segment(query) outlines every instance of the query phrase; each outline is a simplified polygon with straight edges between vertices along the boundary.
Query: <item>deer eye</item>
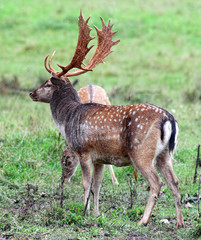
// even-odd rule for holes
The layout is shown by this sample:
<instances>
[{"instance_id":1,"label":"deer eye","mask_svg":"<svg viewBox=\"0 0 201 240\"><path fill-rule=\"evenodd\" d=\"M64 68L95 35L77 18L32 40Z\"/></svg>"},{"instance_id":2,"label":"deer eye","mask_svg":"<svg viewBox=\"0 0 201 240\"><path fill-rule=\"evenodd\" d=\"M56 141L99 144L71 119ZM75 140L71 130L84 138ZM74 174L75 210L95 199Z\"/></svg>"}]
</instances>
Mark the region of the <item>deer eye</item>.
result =
<instances>
[{"instance_id":1,"label":"deer eye","mask_svg":"<svg viewBox=\"0 0 201 240\"><path fill-rule=\"evenodd\" d=\"M51 84L47 84L46 86L45 84L45 88L48 88L52 86Z\"/></svg>"}]
</instances>

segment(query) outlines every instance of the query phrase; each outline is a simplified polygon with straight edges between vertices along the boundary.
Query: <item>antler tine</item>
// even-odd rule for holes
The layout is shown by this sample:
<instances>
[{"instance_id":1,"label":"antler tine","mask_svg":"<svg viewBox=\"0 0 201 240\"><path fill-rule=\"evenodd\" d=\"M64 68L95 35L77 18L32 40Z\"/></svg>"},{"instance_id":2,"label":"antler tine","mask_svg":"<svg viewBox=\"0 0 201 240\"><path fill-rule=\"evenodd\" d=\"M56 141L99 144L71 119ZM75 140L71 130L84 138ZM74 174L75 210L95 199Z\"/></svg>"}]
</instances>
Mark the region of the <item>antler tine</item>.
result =
<instances>
[{"instance_id":1,"label":"antler tine","mask_svg":"<svg viewBox=\"0 0 201 240\"><path fill-rule=\"evenodd\" d=\"M47 65L47 60L49 56L49 53L45 58L44 64L47 71L52 74L57 75L59 72L54 69L51 65L51 62L53 58L56 51L54 51L50 58L49 63L48 61L49 68Z\"/></svg>"},{"instance_id":2,"label":"antler tine","mask_svg":"<svg viewBox=\"0 0 201 240\"><path fill-rule=\"evenodd\" d=\"M53 74L54 72L54 75L57 75L58 73L59 72L55 70L51 65L51 63L56 51L54 51L50 58L48 63L49 67L49 69L50 69Z\"/></svg>"},{"instance_id":3,"label":"antler tine","mask_svg":"<svg viewBox=\"0 0 201 240\"><path fill-rule=\"evenodd\" d=\"M47 64L47 60L49 56L49 53L45 58L44 65L46 69L50 74L51 72L52 71L48 68Z\"/></svg>"}]
</instances>

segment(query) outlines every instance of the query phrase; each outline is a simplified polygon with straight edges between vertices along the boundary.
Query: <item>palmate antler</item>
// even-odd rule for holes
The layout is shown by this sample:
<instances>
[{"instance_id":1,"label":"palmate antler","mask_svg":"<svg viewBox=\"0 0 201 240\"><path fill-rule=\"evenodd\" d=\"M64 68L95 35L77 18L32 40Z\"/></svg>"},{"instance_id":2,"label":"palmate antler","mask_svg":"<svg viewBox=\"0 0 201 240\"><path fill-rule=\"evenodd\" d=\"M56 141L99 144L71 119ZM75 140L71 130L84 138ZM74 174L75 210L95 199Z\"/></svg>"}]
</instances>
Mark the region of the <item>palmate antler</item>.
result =
<instances>
[{"instance_id":1,"label":"palmate antler","mask_svg":"<svg viewBox=\"0 0 201 240\"><path fill-rule=\"evenodd\" d=\"M95 26L94 26L97 32L98 42L96 50L94 54L88 64L83 68L82 65L84 65L83 61L88 53L94 45L87 47L90 41L96 37L90 37L90 32L92 29L88 24L90 17L88 17L85 21L81 10L78 22L79 28L79 34L77 46L72 60L67 66L61 66L60 64L56 64L63 70L61 71L56 71L51 65L52 60L54 56L54 52L51 56L47 67L47 59L49 55L46 56L45 61L45 67L48 72L54 75L59 77L63 76L67 77L79 75L84 73L88 71L92 71L92 69L96 67L99 63L103 62L103 59L107 56L112 52L111 47L114 45L118 44L120 40L113 41L112 39L113 35L118 31L112 32L111 30L113 25L110 25L110 20L107 26L105 24L103 19L101 17L102 25L102 30L100 30ZM79 70L72 72L68 71L74 68L78 68Z\"/></svg>"}]
</instances>

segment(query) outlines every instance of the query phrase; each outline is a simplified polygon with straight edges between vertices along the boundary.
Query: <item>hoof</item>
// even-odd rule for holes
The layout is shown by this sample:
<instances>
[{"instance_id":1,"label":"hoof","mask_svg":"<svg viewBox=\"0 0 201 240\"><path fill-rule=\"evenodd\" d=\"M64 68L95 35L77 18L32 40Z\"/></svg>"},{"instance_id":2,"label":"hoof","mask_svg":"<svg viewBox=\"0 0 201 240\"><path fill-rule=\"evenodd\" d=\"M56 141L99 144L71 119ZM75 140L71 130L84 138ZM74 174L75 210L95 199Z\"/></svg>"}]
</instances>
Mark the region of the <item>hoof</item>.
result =
<instances>
[{"instance_id":1,"label":"hoof","mask_svg":"<svg viewBox=\"0 0 201 240\"><path fill-rule=\"evenodd\" d=\"M119 185L119 184L117 180L113 182L113 184L118 185Z\"/></svg>"},{"instance_id":2,"label":"hoof","mask_svg":"<svg viewBox=\"0 0 201 240\"><path fill-rule=\"evenodd\" d=\"M101 214L98 212L93 212L93 216L96 217L97 217Z\"/></svg>"},{"instance_id":3,"label":"hoof","mask_svg":"<svg viewBox=\"0 0 201 240\"><path fill-rule=\"evenodd\" d=\"M141 226L147 226L148 223L144 223L142 220L138 222L138 225Z\"/></svg>"},{"instance_id":4,"label":"hoof","mask_svg":"<svg viewBox=\"0 0 201 240\"><path fill-rule=\"evenodd\" d=\"M184 222L180 223L177 223L175 229L176 230L179 228L184 228L185 226L184 227Z\"/></svg>"}]
</instances>

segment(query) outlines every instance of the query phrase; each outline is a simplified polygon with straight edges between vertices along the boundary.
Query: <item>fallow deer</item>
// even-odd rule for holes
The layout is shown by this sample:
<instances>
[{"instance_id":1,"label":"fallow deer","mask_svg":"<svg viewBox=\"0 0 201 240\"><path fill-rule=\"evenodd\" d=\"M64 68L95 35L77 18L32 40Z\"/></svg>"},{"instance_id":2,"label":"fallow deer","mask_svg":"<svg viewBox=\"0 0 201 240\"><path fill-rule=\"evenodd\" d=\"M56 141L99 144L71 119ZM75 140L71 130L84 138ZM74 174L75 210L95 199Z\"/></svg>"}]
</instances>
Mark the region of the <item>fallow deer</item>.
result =
<instances>
[{"instance_id":1,"label":"fallow deer","mask_svg":"<svg viewBox=\"0 0 201 240\"><path fill-rule=\"evenodd\" d=\"M57 65L63 70L59 71L54 70L51 64L54 53L50 58L48 68L47 63L48 55L45 59L45 66L47 71L52 74L52 77L36 89L30 93L31 100L50 103L51 112L56 125L64 137L70 148L79 158L83 175L82 179L84 188L84 203L86 204L90 189L92 178L92 165L94 166L93 177L94 207L93 214L99 214L99 206L98 204L99 192L104 170L104 164L110 164L120 167L134 165L150 184L150 193L144 214L138 225L147 225L154 207L162 185L162 181L155 169L156 166L169 186L174 196L177 219L176 228L185 226L181 209L181 201L179 193L179 183L172 166L172 159L174 150L177 142L178 130L178 124L174 117L166 110L151 104L141 104L121 106L109 106L93 103L83 104L77 94L68 77L82 74L92 70L95 67L108 55L112 52L111 47L119 42L111 40L114 34L111 30L112 26L110 23L106 26L102 18L102 31L96 28L98 39L96 51L87 65L82 67L83 60L91 48L88 44L92 38L89 33L91 29L88 23L89 18L85 21L81 12L79 19L79 34L77 47L73 58L69 65L65 66ZM73 72L68 71L75 67L79 69Z\"/></svg>"},{"instance_id":2,"label":"fallow deer","mask_svg":"<svg viewBox=\"0 0 201 240\"><path fill-rule=\"evenodd\" d=\"M102 87L95 85L89 85L83 87L78 91L78 95L82 102L83 103L98 103L106 105L111 105L111 104L108 97L106 92ZM76 170L79 163L79 160L77 156L72 150L67 147L66 148L64 152L63 152L61 160L62 170L62 177L63 177L65 181L69 182L71 178L74 174ZM108 165L109 169L112 179L113 184L118 184L118 182L116 178L113 170L112 165Z\"/></svg>"}]
</instances>

